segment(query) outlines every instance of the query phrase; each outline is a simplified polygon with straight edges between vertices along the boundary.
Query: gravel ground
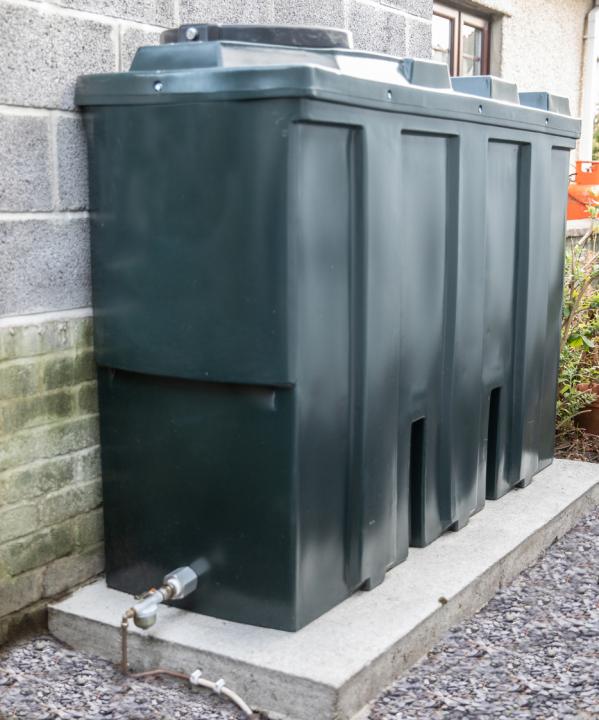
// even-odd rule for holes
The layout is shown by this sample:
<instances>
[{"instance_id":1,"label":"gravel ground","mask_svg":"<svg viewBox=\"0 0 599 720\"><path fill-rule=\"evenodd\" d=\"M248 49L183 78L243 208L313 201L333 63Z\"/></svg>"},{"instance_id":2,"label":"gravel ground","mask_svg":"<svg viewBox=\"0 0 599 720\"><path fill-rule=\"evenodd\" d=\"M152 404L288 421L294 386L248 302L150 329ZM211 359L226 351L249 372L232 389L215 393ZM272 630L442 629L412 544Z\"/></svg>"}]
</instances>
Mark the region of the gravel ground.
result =
<instances>
[{"instance_id":1,"label":"gravel ground","mask_svg":"<svg viewBox=\"0 0 599 720\"><path fill-rule=\"evenodd\" d=\"M599 508L552 546L538 562L492 599L475 617L450 631L445 639L376 701L369 716L370 720L464 718L514 720L520 718L599 719ZM180 682L159 679L145 680L124 679L111 663L72 651L46 635L9 647L0 656L0 719L5 720L167 720L240 720L243 716L226 701L204 691L190 691Z\"/></svg>"},{"instance_id":2,"label":"gravel ground","mask_svg":"<svg viewBox=\"0 0 599 720\"><path fill-rule=\"evenodd\" d=\"M227 701L207 691L190 689L182 682L166 678L140 679L124 678L116 666L104 660L71 650L49 636L43 636L12 646L0 659L0 719L5 720L189 720L241 720L246 716Z\"/></svg>"},{"instance_id":3,"label":"gravel ground","mask_svg":"<svg viewBox=\"0 0 599 720\"><path fill-rule=\"evenodd\" d=\"M370 715L370 720L397 720L423 718L495 718L509 720L520 718L557 718L599 718L599 510L595 510L560 540L552 545L537 563L500 592L472 619L456 627L421 661L392 686L376 703Z\"/></svg>"}]
</instances>

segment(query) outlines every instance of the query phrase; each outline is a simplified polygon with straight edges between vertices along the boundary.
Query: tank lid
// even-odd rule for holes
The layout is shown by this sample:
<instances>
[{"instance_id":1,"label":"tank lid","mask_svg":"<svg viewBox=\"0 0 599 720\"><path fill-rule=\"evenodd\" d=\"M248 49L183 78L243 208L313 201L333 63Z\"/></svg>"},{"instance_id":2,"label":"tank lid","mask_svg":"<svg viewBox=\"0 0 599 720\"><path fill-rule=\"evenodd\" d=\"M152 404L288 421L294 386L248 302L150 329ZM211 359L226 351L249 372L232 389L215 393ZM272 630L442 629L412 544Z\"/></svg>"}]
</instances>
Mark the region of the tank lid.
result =
<instances>
[{"instance_id":1,"label":"tank lid","mask_svg":"<svg viewBox=\"0 0 599 720\"><path fill-rule=\"evenodd\" d=\"M519 104L519 99L517 85L497 77L486 75L488 76L468 76L452 77L451 81L453 89L458 92L492 99L515 104Z\"/></svg>"},{"instance_id":2,"label":"tank lid","mask_svg":"<svg viewBox=\"0 0 599 720\"><path fill-rule=\"evenodd\" d=\"M560 96L545 92L522 92L519 94L520 104L564 115L570 115L569 101L567 97Z\"/></svg>"},{"instance_id":3,"label":"tank lid","mask_svg":"<svg viewBox=\"0 0 599 720\"><path fill-rule=\"evenodd\" d=\"M220 24L196 23L198 24L184 24L176 28L168 29L161 34L161 43L216 41L222 40L258 44L310 48L341 48L348 49L352 47L352 37L350 32L337 28L301 26L267 25Z\"/></svg>"}]
</instances>

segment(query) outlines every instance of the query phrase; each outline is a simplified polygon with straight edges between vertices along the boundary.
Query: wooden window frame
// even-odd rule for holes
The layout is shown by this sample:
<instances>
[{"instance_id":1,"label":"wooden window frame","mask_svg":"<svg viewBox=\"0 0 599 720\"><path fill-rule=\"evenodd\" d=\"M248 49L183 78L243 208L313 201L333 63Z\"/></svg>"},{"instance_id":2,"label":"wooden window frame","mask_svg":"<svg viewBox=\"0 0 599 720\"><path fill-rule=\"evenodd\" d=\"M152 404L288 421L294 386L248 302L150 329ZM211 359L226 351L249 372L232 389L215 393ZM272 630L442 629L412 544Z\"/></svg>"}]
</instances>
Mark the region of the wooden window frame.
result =
<instances>
[{"instance_id":1,"label":"wooden window frame","mask_svg":"<svg viewBox=\"0 0 599 720\"><path fill-rule=\"evenodd\" d=\"M449 4L433 2L433 14L450 20L452 24L452 32L449 69L452 76L461 76L462 46L462 31L464 24L482 31L481 75L489 74L490 60L490 19L485 17L467 12Z\"/></svg>"}]
</instances>

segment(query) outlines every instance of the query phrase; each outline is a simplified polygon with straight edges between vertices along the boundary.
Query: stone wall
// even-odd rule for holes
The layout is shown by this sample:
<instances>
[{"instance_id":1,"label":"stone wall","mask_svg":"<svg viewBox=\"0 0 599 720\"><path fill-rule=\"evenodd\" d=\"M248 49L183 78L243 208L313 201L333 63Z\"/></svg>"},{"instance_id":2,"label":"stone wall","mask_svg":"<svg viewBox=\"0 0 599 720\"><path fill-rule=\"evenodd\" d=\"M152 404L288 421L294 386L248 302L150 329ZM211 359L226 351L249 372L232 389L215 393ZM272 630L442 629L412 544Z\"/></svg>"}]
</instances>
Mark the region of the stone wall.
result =
<instances>
[{"instance_id":1,"label":"stone wall","mask_svg":"<svg viewBox=\"0 0 599 720\"><path fill-rule=\"evenodd\" d=\"M100 572L103 566L101 501L95 375L91 342L91 319L88 314L70 312L57 319L32 316L25 322L0 320L0 641L29 626L44 625L44 599L53 597Z\"/></svg>"},{"instance_id":2,"label":"stone wall","mask_svg":"<svg viewBox=\"0 0 599 720\"><path fill-rule=\"evenodd\" d=\"M43 624L45 601L91 578L102 570L102 534L95 385L91 336L90 286L86 154L81 122L72 98L78 74L126 70L138 46L157 42L162 29L191 21L307 23L344 26L354 30L356 47L403 55L429 57L432 0L77 0L0 0L0 63L3 69L0 95L0 642L21 630Z\"/></svg>"}]
</instances>

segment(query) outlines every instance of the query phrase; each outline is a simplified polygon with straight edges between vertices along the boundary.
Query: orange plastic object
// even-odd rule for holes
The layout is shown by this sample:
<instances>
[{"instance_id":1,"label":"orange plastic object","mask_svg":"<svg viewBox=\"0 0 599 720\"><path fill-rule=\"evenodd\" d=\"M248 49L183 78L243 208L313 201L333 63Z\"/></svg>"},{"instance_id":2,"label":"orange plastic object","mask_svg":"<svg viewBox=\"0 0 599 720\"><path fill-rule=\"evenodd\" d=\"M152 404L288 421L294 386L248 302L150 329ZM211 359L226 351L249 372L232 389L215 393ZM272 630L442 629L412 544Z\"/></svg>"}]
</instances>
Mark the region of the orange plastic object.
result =
<instances>
[{"instance_id":1,"label":"orange plastic object","mask_svg":"<svg viewBox=\"0 0 599 720\"><path fill-rule=\"evenodd\" d=\"M588 210L588 205L595 205L599 207L599 161L577 161L575 180L569 184L568 197L567 220L585 219L590 217Z\"/></svg>"}]
</instances>

